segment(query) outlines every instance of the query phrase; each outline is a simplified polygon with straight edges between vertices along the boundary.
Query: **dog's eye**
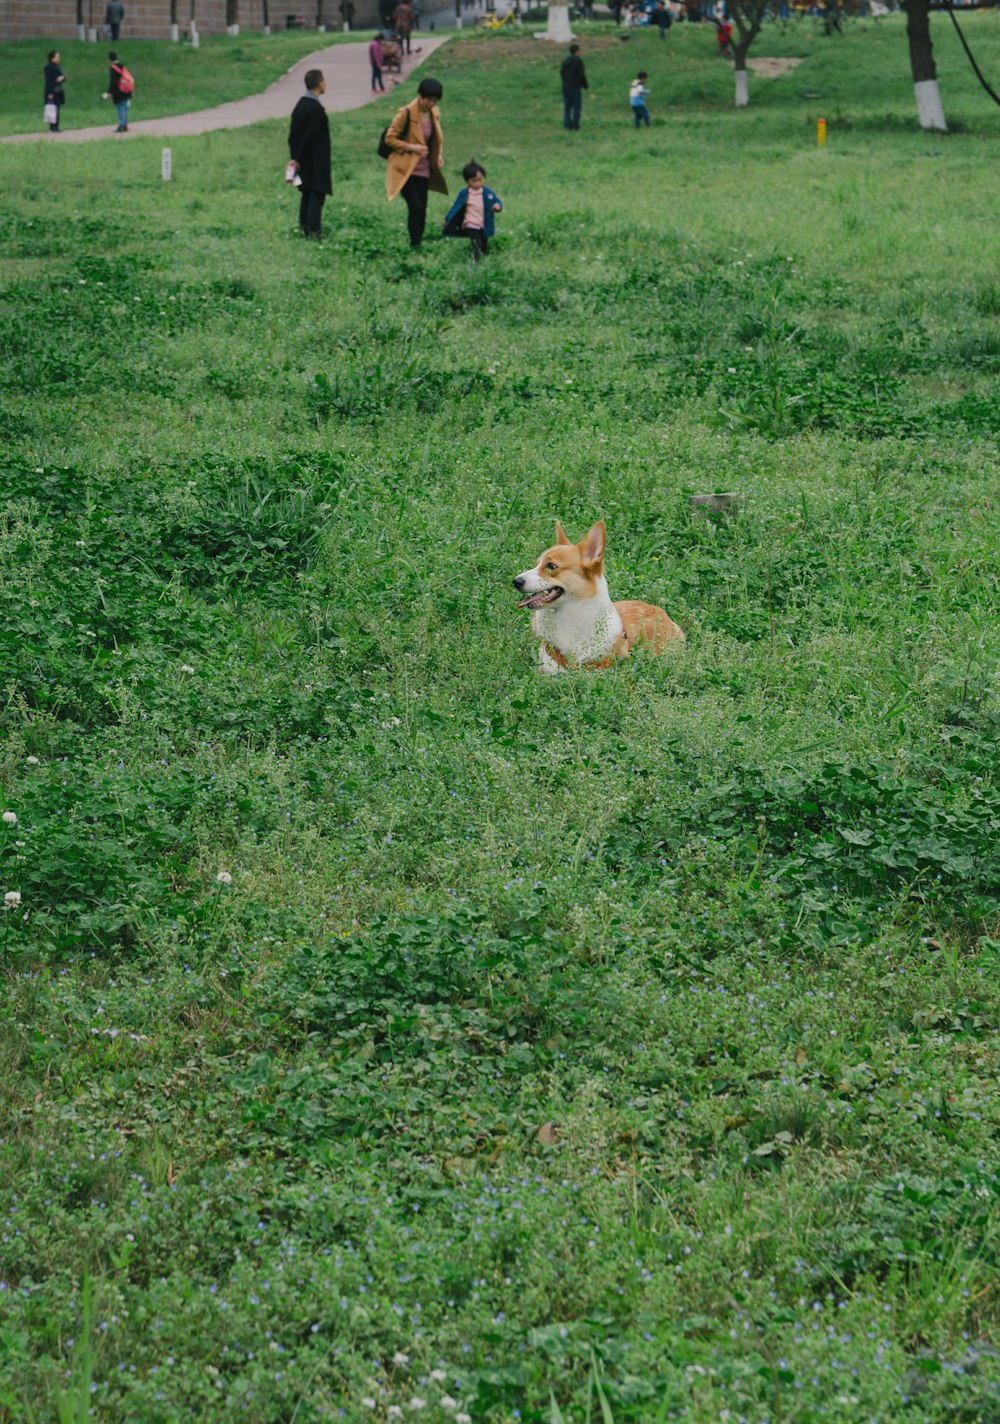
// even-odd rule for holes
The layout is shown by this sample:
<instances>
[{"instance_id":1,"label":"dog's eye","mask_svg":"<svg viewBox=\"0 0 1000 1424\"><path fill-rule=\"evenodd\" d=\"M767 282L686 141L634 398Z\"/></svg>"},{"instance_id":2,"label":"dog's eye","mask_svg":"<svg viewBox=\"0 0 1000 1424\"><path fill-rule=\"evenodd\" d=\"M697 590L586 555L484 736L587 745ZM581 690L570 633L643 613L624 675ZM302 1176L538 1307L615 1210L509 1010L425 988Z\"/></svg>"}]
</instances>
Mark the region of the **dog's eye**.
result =
<instances>
[{"instance_id":1,"label":"dog's eye","mask_svg":"<svg viewBox=\"0 0 1000 1424\"><path fill-rule=\"evenodd\" d=\"M550 561L545 564L545 569L549 571L556 571L558 566L555 562Z\"/></svg>"}]
</instances>

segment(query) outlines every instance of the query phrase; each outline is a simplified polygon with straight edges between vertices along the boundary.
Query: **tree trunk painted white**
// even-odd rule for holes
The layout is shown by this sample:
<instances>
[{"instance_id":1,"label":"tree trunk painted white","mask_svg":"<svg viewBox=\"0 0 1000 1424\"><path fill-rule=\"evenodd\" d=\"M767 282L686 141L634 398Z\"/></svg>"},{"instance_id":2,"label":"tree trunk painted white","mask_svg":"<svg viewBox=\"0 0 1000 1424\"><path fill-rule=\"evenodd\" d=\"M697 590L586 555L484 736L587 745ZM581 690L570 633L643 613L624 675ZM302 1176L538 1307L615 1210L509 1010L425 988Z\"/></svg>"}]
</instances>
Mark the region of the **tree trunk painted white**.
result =
<instances>
[{"instance_id":1,"label":"tree trunk painted white","mask_svg":"<svg viewBox=\"0 0 1000 1424\"><path fill-rule=\"evenodd\" d=\"M87 36L86 27L83 25L78 25L78 40L85 43Z\"/></svg>"},{"instance_id":2,"label":"tree trunk painted white","mask_svg":"<svg viewBox=\"0 0 1000 1424\"><path fill-rule=\"evenodd\" d=\"M171 24L170 29L170 41L174 43L179 43L180 37L179 24Z\"/></svg>"},{"instance_id":3,"label":"tree trunk painted white","mask_svg":"<svg viewBox=\"0 0 1000 1424\"><path fill-rule=\"evenodd\" d=\"M234 24L227 26L226 34L233 37L240 35L240 28L239 24Z\"/></svg>"},{"instance_id":4,"label":"tree trunk painted white","mask_svg":"<svg viewBox=\"0 0 1000 1424\"><path fill-rule=\"evenodd\" d=\"M548 4L548 23L545 38L553 43L566 44L574 39L569 20L569 5L558 5Z\"/></svg>"},{"instance_id":5,"label":"tree trunk painted white","mask_svg":"<svg viewBox=\"0 0 1000 1424\"><path fill-rule=\"evenodd\" d=\"M748 73L746 69L740 70L735 70L735 107L742 107L747 106L749 102L748 81Z\"/></svg>"},{"instance_id":6,"label":"tree trunk painted white","mask_svg":"<svg viewBox=\"0 0 1000 1424\"><path fill-rule=\"evenodd\" d=\"M919 81L914 85L919 121L922 128L947 132L947 127L937 79Z\"/></svg>"},{"instance_id":7,"label":"tree trunk painted white","mask_svg":"<svg viewBox=\"0 0 1000 1424\"><path fill-rule=\"evenodd\" d=\"M88 42L97 43L98 34L96 28L89 28L87 36Z\"/></svg>"},{"instance_id":8,"label":"tree trunk painted white","mask_svg":"<svg viewBox=\"0 0 1000 1424\"><path fill-rule=\"evenodd\" d=\"M272 32L270 24L263 26L262 32L265 36L269 36ZM326 28L323 26L319 26L318 28L321 32Z\"/></svg>"},{"instance_id":9,"label":"tree trunk painted white","mask_svg":"<svg viewBox=\"0 0 1000 1424\"><path fill-rule=\"evenodd\" d=\"M200 47L200 34L193 19L191 22L191 47L196 49Z\"/></svg>"}]
</instances>

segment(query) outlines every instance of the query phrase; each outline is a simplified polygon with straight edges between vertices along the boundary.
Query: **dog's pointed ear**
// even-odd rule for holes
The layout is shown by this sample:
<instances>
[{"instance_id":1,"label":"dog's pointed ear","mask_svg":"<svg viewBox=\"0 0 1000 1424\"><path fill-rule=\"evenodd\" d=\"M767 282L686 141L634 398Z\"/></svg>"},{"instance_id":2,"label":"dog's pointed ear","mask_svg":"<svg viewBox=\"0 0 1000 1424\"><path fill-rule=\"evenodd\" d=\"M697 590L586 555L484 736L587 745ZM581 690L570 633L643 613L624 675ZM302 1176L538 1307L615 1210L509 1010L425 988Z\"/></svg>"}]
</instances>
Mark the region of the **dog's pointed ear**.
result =
<instances>
[{"instance_id":1,"label":"dog's pointed ear","mask_svg":"<svg viewBox=\"0 0 1000 1424\"><path fill-rule=\"evenodd\" d=\"M605 551L606 533L606 527L604 521L599 521L592 526L581 541L579 547L582 560L585 567L592 567L599 566L603 561Z\"/></svg>"},{"instance_id":2,"label":"dog's pointed ear","mask_svg":"<svg viewBox=\"0 0 1000 1424\"><path fill-rule=\"evenodd\" d=\"M561 524L560 520L556 519L556 545L570 545L572 541L566 536Z\"/></svg>"}]
</instances>

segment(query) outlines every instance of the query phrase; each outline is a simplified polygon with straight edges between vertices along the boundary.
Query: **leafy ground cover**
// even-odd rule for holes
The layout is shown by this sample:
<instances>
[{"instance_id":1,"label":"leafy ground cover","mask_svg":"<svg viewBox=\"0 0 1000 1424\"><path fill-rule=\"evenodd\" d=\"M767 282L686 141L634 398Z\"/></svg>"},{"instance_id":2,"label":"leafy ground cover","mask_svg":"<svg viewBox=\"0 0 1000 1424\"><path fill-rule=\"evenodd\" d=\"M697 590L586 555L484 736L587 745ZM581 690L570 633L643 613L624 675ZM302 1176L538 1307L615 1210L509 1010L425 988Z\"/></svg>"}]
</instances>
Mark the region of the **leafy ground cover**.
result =
<instances>
[{"instance_id":1,"label":"leafy ground cover","mask_svg":"<svg viewBox=\"0 0 1000 1424\"><path fill-rule=\"evenodd\" d=\"M295 241L280 126L175 143L175 182L162 185L155 143L10 152L0 280L4 721L0 748L3 1013L0 1023L0 1418L82 1420L426 1420L989 1421L997 1416L997 446L998 291L988 258L996 218L987 172L1000 129L941 43L945 105L961 130L945 139L915 131L897 21L825 39L807 23L767 37L772 52L803 54L792 76L753 84L754 109L736 115L711 33L587 41L594 97L579 135L564 135L551 52L503 37L461 40L438 57L451 173L475 153L507 203L490 261L474 267L460 242L405 251L403 213L383 203L373 112L335 120L336 191L322 248ZM508 581L548 542L556 515L574 532L607 518L612 592L662 602L689 634L685 653L589 676L541 679ZM656 127L635 135L622 96L636 67L650 71ZM743 493L742 515L694 522L687 496L708 489ZM827 154L814 150L815 99L839 96ZM985 67L1000 50L986 15L966 21Z\"/></svg>"}]
</instances>

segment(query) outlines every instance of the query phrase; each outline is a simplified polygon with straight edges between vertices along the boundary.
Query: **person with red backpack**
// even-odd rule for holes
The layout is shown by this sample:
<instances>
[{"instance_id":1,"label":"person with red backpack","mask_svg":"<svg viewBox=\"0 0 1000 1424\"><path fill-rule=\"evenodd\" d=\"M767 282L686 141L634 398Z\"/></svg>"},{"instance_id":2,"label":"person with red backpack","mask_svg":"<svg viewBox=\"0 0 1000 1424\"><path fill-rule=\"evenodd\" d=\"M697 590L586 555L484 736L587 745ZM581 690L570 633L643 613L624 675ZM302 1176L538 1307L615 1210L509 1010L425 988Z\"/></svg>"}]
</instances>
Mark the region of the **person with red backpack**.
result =
<instances>
[{"instance_id":1,"label":"person with red backpack","mask_svg":"<svg viewBox=\"0 0 1000 1424\"><path fill-rule=\"evenodd\" d=\"M126 132L128 128L128 116L131 97L135 88L134 78L118 57L116 51L111 51L108 56L109 68L108 91L103 94L104 99L112 98L116 106L118 119L117 132Z\"/></svg>"}]
</instances>

